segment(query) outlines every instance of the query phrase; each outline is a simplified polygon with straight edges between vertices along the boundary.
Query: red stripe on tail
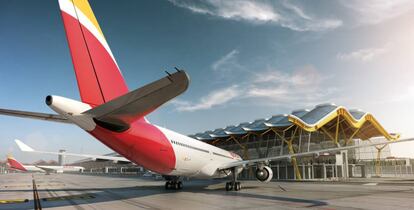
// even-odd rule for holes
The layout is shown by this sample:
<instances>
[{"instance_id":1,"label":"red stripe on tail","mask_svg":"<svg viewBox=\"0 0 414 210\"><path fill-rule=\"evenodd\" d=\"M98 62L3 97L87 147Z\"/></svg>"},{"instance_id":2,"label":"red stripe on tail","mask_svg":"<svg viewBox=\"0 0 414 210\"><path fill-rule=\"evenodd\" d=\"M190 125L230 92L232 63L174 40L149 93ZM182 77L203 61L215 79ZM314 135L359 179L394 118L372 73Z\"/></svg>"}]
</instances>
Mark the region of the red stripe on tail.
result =
<instances>
[{"instance_id":1,"label":"red stripe on tail","mask_svg":"<svg viewBox=\"0 0 414 210\"><path fill-rule=\"evenodd\" d=\"M75 18L63 11L61 11L67 38L73 63L75 71L82 102L94 105L99 105L124 94L128 92L127 86L124 80L117 65L108 52L92 33Z\"/></svg>"},{"instance_id":2,"label":"red stripe on tail","mask_svg":"<svg viewBox=\"0 0 414 210\"><path fill-rule=\"evenodd\" d=\"M8 158L7 161L8 159L8 163L11 168L23 171L27 171L27 169L19 162L13 158Z\"/></svg>"}]
</instances>

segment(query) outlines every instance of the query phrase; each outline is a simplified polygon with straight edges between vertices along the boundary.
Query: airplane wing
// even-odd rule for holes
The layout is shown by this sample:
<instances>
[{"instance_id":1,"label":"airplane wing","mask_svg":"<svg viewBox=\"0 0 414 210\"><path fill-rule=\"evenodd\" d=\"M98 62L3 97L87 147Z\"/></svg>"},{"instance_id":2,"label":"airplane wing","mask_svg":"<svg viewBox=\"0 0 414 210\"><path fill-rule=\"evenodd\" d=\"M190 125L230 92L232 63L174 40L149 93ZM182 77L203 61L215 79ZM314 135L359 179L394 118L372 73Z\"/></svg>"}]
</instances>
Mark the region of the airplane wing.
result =
<instances>
[{"instance_id":1,"label":"airplane wing","mask_svg":"<svg viewBox=\"0 0 414 210\"><path fill-rule=\"evenodd\" d=\"M34 112L24 111L15 110L5 109L0 109L0 114L3 115L13 116L15 117L28 118L42 120L58 122L63 123L72 123L69 121L64 117L60 115L43 113Z\"/></svg>"},{"instance_id":2,"label":"airplane wing","mask_svg":"<svg viewBox=\"0 0 414 210\"><path fill-rule=\"evenodd\" d=\"M132 162L124 157L115 157L99 155L81 154L72 153L62 152L55 152L43 151L39 151L35 150L29 146L25 144L21 141L17 139L15 139L15 141L21 151L26 152L36 153L45 154L59 155L72 156L77 157L90 158L94 160L101 161L112 161L118 163L130 163Z\"/></svg>"},{"instance_id":3,"label":"airplane wing","mask_svg":"<svg viewBox=\"0 0 414 210\"><path fill-rule=\"evenodd\" d=\"M144 86L119 97L91 109L83 113L89 115L94 118L95 122L110 126L111 125L120 127L124 126L128 127L130 123L139 118L143 117L171 99L182 93L188 88L189 82L189 78L185 71L177 70L177 72L168 75L168 76Z\"/></svg>"},{"instance_id":4,"label":"airplane wing","mask_svg":"<svg viewBox=\"0 0 414 210\"><path fill-rule=\"evenodd\" d=\"M403 142L414 141L414 138L406 138L408 139L403 139L389 142L385 143L383 142L379 142L363 145L357 145L341 147L332 148L320 150L306 152L294 154L290 154L278 156L248 160L244 160L228 163L223 165L218 168L218 170L223 170L238 167L245 167L254 165L260 163L265 163L271 161L286 159L289 159L295 157L318 155L322 153L333 152L358 148L380 145L398 143Z\"/></svg>"}]
</instances>

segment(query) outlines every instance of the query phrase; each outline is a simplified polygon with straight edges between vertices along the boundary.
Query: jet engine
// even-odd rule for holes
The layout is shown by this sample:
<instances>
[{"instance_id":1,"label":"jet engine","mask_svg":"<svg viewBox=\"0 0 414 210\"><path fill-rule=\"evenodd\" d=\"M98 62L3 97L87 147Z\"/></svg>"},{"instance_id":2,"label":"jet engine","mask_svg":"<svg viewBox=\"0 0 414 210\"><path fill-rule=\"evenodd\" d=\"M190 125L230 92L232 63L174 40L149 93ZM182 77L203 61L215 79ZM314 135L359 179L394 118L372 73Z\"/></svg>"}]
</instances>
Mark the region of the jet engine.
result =
<instances>
[{"instance_id":1,"label":"jet engine","mask_svg":"<svg viewBox=\"0 0 414 210\"><path fill-rule=\"evenodd\" d=\"M264 167L260 168L257 169L255 174L258 181L259 180L261 182L268 182L272 179L273 175L273 172L271 168L267 166L262 166Z\"/></svg>"}]
</instances>

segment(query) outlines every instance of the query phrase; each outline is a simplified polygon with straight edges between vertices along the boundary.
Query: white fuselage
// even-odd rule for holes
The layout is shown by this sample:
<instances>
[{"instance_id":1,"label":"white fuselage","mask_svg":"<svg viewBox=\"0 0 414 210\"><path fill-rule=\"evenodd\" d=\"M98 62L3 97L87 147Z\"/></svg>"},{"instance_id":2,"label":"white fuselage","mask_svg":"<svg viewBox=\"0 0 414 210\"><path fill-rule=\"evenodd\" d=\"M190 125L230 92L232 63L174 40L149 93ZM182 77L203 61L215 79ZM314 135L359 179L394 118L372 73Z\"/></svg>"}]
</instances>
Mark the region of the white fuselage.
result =
<instances>
[{"instance_id":1,"label":"white fuselage","mask_svg":"<svg viewBox=\"0 0 414 210\"><path fill-rule=\"evenodd\" d=\"M161 127L157 126L169 140L173 148L176 159L176 164L175 169L169 175L190 177L203 178L216 178L225 177L231 174L230 170L226 172L216 170L221 166L227 163L238 161L242 160L240 156L236 154L211 145L192 138Z\"/></svg>"},{"instance_id":2,"label":"white fuselage","mask_svg":"<svg viewBox=\"0 0 414 210\"><path fill-rule=\"evenodd\" d=\"M59 166L33 165L23 165L24 168L29 172L48 172L52 171L56 173L71 172L82 172L84 169L84 167L76 166Z\"/></svg>"},{"instance_id":3,"label":"white fuselage","mask_svg":"<svg viewBox=\"0 0 414 210\"><path fill-rule=\"evenodd\" d=\"M195 139L189 137L170 130L150 123L147 120L146 123L150 124L162 132L168 140L168 143L172 146L175 158L175 168L169 173L163 175L180 176L202 178L213 178L224 177L230 175L230 171L218 171L217 169L224 164L242 160L240 156L231 152L222 149ZM91 108L89 105L78 101L58 96L53 96L53 103L49 105L52 109L66 118L86 131L93 131L97 126L91 116L82 113ZM242 168L237 168L238 172L242 170ZM151 168L147 168L153 171Z\"/></svg>"}]
</instances>

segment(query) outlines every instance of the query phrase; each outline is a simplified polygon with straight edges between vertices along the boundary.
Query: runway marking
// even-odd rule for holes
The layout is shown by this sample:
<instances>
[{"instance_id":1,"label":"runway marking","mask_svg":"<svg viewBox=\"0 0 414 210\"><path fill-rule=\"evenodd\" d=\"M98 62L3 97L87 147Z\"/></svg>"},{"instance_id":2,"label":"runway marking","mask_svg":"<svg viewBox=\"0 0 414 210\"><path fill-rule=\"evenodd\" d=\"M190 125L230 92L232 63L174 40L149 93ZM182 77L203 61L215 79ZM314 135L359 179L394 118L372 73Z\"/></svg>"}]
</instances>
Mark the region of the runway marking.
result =
<instances>
[{"instance_id":1,"label":"runway marking","mask_svg":"<svg viewBox=\"0 0 414 210\"><path fill-rule=\"evenodd\" d=\"M22 203L29 202L29 199L14 199L12 200L0 200L0 204L13 204Z\"/></svg>"},{"instance_id":2,"label":"runway marking","mask_svg":"<svg viewBox=\"0 0 414 210\"><path fill-rule=\"evenodd\" d=\"M366 186L375 186L379 184L377 183L367 183L362 185Z\"/></svg>"},{"instance_id":3,"label":"runway marking","mask_svg":"<svg viewBox=\"0 0 414 210\"><path fill-rule=\"evenodd\" d=\"M40 202L40 200L37 189L37 186L35 182L34 176L32 175L33 190L34 202L34 209L37 210L41 210L42 208Z\"/></svg>"},{"instance_id":4,"label":"runway marking","mask_svg":"<svg viewBox=\"0 0 414 210\"><path fill-rule=\"evenodd\" d=\"M26 187L30 187L33 185L11 185L9 186L3 186L3 188L15 188Z\"/></svg>"},{"instance_id":5,"label":"runway marking","mask_svg":"<svg viewBox=\"0 0 414 210\"><path fill-rule=\"evenodd\" d=\"M41 200L46 201L53 201L70 200L74 200L79 199L77 200L81 199L84 200L89 199L93 199L96 197L90 194L83 194L81 195L74 195L62 196L56 197L44 198Z\"/></svg>"},{"instance_id":6,"label":"runway marking","mask_svg":"<svg viewBox=\"0 0 414 210\"><path fill-rule=\"evenodd\" d=\"M283 191L286 192L286 191L287 190L280 185L277 186Z\"/></svg>"}]
</instances>

